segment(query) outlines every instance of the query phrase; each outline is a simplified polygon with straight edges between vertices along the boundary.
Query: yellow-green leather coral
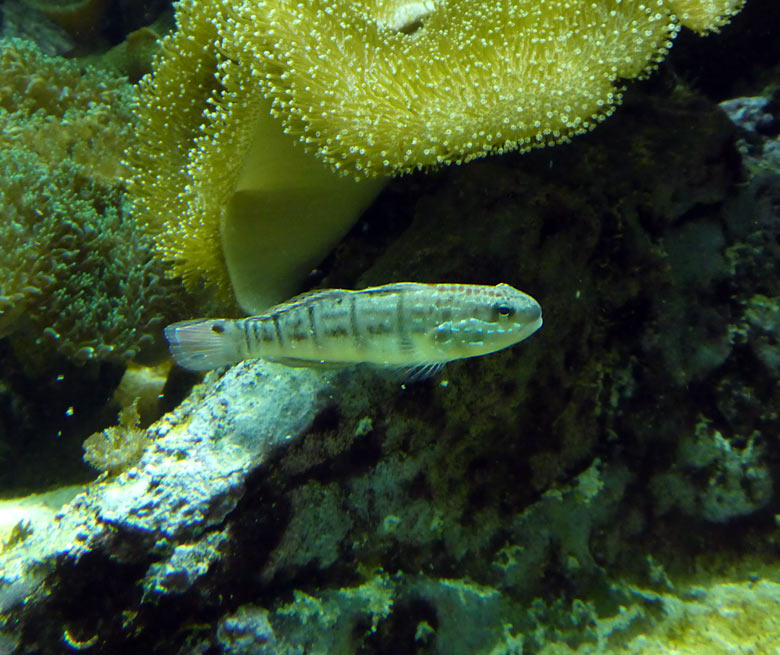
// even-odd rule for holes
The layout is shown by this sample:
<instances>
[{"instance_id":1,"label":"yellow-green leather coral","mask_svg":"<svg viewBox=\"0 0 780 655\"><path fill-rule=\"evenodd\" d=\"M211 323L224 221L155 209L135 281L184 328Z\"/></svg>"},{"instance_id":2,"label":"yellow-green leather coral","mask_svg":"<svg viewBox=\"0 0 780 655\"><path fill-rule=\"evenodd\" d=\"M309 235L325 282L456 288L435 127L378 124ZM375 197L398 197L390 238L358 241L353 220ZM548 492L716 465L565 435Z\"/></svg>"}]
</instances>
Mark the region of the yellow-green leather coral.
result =
<instances>
[{"instance_id":1,"label":"yellow-green leather coral","mask_svg":"<svg viewBox=\"0 0 780 655\"><path fill-rule=\"evenodd\" d=\"M241 4L235 23L243 48L252 51L266 73L257 73L275 101L274 110L288 129L332 167L366 175L395 174L438 164L467 161L480 156L553 143L589 129L611 111L619 97L616 80L638 76L664 54L677 27L668 12L636 0L539 0L475 2L468 0L413 2L291 2L265 0Z\"/></svg>"},{"instance_id":2,"label":"yellow-green leather coral","mask_svg":"<svg viewBox=\"0 0 780 655\"><path fill-rule=\"evenodd\" d=\"M620 100L621 80L643 75L664 56L680 23L699 31L714 30L739 8L740 0L495 0L311 0L303 3L284 0L182 0L178 5L179 31L167 40L153 75L145 84L138 112L143 131L133 162L132 186L138 219L160 232L158 244L177 272L189 280L204 280L226 290L228 276L242 308L257 312L291 294L306 271L339 239L388 176L447 163L460 163L489 154L554 144L590 129L609 114Z\"/></svg>"},{"instance_id":3,"label":"yellow-green leather coral","mask_svg":"<svg viewBox=\"0 0 780 655\"><path fill-rule=\"evenodd\" d=\"M163 55L156 60L153 74L143 81L136 112L139 120L137 145L128 153L129 183L135 217L157 241L159 251L170 261L171 271L192 287L202 280L217 288L224 298L232 293L246 312L258 312L294 294L301 280L343 236L385 181L360 182L338 176L306 153L294 138L283 134L280 123L273 118L253 67L223 56L232 36L224 31L231 2L184 0L177 5L178 30L163 42Z\"/></svg>"},{"instance_id":4,"label":"yellow-green leather coral","mask_svg":"<svg viewBox=\"0 0 780 655\"><path fill-rule=\"evenodd\" d=\"M314 0L307 2L263 0L242 3L228 28L240 36L235 52L252 51L246 62L258 69L257 76L274 100L274 113L282 119L286 128L332 167L363 175L388 175L445 163L462 162L488 154L553 144L590 129L610 113L620 98L620 80L641 76L664 56L680 22L701 31L714 28L739 7L735 0L503 0L476 2L472 0Z\"/></svg>"},{"instance_id":5,"label":"yellow-green leather coral","mask_svg":"<svg viewBox=\"0 0 780 655\"><path fill-rule=\"evenodd\" d=\"M742 8L745 0L668 0L670 10L681 23L681 24L690 29L703 34L716 31L722 26L727 23L730 17Z\"/></svg>"}]
</instances>

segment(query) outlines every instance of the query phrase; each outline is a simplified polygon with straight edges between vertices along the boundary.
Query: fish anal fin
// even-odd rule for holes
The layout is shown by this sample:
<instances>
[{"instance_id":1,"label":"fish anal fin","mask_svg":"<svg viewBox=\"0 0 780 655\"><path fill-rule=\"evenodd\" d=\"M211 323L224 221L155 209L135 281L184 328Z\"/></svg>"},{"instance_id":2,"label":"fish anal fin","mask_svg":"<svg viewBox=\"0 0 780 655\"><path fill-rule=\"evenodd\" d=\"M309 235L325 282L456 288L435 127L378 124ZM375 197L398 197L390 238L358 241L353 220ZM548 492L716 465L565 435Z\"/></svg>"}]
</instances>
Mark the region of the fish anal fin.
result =
<instances>
[{"instance_id":1,"label":"fish anal fin","mask_svg":"<svg viewBox=\"0 0 780 655\"><path fill-rule=\"evenodd\" d=\"M354 364L349 362L330 362L302 359L291 357L278 357L274 358L266 358L266 361L280 364L291 367L300 368L335 369Z\"/></svg>"}]
</instances>

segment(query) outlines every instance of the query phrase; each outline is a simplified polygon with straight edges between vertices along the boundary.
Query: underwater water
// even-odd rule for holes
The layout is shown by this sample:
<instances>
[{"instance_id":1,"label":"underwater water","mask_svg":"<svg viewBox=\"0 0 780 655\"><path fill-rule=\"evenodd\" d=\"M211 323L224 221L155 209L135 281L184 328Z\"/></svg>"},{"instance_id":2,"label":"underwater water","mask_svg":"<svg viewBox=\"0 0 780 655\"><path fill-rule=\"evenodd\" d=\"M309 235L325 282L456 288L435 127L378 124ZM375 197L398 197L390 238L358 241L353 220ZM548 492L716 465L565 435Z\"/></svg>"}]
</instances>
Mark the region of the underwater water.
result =
<instances>
[{"instance_id":1,"label":"underwater water","mask_svg":"<svg viewBox=\"0 0 780 655\"><path fill-rule=\"evenodd\" d=\"M242 273L229 248L254 248L248 231L231 230L236 208L296 206L316 217L332 193L294 204L313 189L285 188L268 201L247 182L264 164L230 162L236 143L270 144L244 128L256 118L249 93L219 75L244 62L229 43L180 54L200 86L168 107L140 76L169 66L173 39L155 61L163 35L230 24L234 3L214 4L213 20L193 28L199 2L170 7L150 2L52 6L6 1L0 41L0 201L2 208L0 272L0 653L156 653L218 655L529 655L778 653L780 646L780 51L776 2L751 0L730 22L706 37L683 28L658 70L626 83L622 103L590 132L528 152L509 152L384 180L353 221L313 239L315 221L277 220L276 260L299 256L274 289L358 289L407 282L513 286L540 302L545 325L533 311L519 343L409 375L404 370L430 361L403 361L401 366L338 365L339 340L381 337L414 354L405 312L446 311L451 323L490 316L451 295L368 307L340 293L299 300L304 330L284 317L267 320L268 337L241 327L236 348L253 338L279 344L334 338L327 366L301 366L293 351L197 373L174 364L163 333L166 325L198 317L238 318L245 315L231 289ZM166 136L146 151L145 111L159 100ZM202 189L221 188L230 172L235 196L221 205L220 223L207 223L214 199ZM174 186L153 205L138 185ZM407 37L428 25L412 5ZM191 125L209 119L236 129L227 133ZM150 215L173 216L187 205L180 225ZM495 321L522 311L502 304ZM221 146L199 153L182 142Z\"/></svg>"}]
</instances>

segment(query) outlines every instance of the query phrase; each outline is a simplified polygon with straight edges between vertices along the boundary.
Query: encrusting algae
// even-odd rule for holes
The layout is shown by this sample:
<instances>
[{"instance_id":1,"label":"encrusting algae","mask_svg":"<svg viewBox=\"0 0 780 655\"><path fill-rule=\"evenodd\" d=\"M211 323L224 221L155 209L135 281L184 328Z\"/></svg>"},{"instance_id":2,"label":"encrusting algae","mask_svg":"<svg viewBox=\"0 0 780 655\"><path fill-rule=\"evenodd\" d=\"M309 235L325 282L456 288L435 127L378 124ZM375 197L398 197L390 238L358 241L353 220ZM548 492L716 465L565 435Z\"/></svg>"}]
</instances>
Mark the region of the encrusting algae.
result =
<instances>
[{"instance_id":1,"label":"encrusting algae","mask_svg":"<svg viewBox=\"0 0 780 655\"><path fill-rule=\"evenodd\" d=\"M613 111L621 96L621 80L643 76L663 58L681 23L701 32L716 29L741 7L741 0L607 0L474 2L463 0L374 1L315 0L305 3L269 0L239 2L182 0L177 6L178 31L166 40L152 76L145 81L137 110L141 129L138 151L129 154L135 214L158 239L159 249L190 286L203 281L226 292L231 286L241 307L256 314L293 293L300 280L346 231L390 176L488 155L555 144L594 127Z\"/></svg>"},{"instance_id":2,"label":"encrusting algae","mask_svg":"<svg viewBox=\"0 0 780 655\"><path fill-rule=\"evenodd\" d=\"M107 428L88 437L83 444L84 453L83 460L100 471L106 471L112 474L118 473L136 464L141 458L149 442L144 430L140 428L140 417L137 407L137 401L133 403L119 412L117 426Z\"/></svg>"}]
</instances>

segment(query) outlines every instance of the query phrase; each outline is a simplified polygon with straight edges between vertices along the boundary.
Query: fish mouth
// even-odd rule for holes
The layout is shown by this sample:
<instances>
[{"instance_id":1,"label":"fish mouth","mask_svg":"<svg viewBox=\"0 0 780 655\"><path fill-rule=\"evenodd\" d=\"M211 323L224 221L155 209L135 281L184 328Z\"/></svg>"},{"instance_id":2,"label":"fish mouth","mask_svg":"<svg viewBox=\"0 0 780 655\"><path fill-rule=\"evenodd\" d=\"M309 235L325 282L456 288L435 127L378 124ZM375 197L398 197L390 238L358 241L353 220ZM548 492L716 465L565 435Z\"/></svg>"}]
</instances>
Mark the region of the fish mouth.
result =
<instances>
[{"instance_id":1,"label":"fish mouth","mask_svg":"<svg viewBox=\"0 0 780 655\"><path fill-rule=\"evenodd\" d=\"M526 324L521 328L517 331L518 341L524 340L530 336L542 327L543 323L541 312L538 318Z\"/></svg>"}]
</instances>

